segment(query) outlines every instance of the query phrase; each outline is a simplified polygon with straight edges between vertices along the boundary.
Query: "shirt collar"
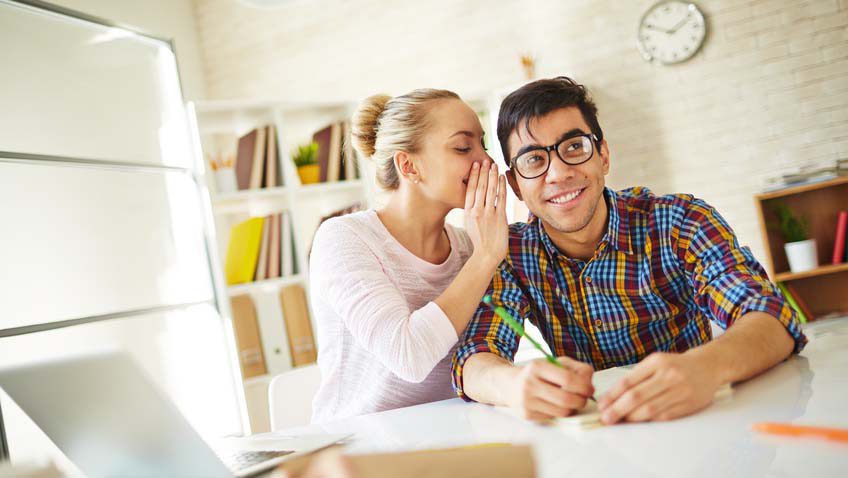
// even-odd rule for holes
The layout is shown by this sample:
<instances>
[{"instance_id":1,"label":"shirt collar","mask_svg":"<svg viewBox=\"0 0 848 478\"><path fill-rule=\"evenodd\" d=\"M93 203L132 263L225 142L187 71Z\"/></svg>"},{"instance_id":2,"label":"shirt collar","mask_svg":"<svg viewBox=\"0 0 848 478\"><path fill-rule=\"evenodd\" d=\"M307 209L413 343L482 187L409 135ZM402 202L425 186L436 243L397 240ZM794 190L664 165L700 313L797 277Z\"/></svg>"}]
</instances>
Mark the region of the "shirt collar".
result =
<instances>
[{"instance_id":1,"label":"shirt collar","mask_svg":"<svg viewBox=\"0 0 848 478\"><path fill-rule=\"evenodd\" d=\"M617 195L612 189L604 187L604 200L606 201L608 212L608 228L606 233L602 239L601 244L606 243L617 250L628 254L632 254L632 249L630 240L629 219L627 212L627 204L625 199ZM530 213L528 220L529 223L535 223L540 239L549 255L555 257L562 254L552 241L542 225L542 221L537 218L534 214Z\"/></svg>"},{"instance_id":2,"label":"shirt collar","mask_svg":"<svg viewBox=\"0 0 848 478\"><path fill-rule=\"evenodd\" d=\"M604 188L604 197L607 202L607 209L609 212L609 226L604 240L617 250L629 254L633 254L633 248L630 242L630 216L628 213L627 200L617 194L611 188Z\"/></svg>"}]
</instances>

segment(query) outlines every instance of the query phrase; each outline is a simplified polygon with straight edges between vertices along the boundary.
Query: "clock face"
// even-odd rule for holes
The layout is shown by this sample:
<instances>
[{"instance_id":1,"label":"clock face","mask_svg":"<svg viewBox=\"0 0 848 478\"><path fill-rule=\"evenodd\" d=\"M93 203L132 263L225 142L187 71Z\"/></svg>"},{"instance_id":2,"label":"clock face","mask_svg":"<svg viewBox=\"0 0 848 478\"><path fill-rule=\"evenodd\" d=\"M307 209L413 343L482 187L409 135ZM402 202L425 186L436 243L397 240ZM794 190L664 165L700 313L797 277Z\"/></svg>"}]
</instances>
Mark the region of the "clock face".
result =
<instances>
[{"instance_id":1,"label":"clock face","mask_svg":"<svg viewBox=\"0 0 848 478\"><path fill-rule=\"evenodd\" d=\"M703 43L706 35L706 26L703 15L694 3L679 1L663 1L650 8L643 17L640 23L638 33L638 44L643 57L648 61L657 61L664 64L672 64L682 62L690 58L696 53Z\"/></svg>"}]
</instances>

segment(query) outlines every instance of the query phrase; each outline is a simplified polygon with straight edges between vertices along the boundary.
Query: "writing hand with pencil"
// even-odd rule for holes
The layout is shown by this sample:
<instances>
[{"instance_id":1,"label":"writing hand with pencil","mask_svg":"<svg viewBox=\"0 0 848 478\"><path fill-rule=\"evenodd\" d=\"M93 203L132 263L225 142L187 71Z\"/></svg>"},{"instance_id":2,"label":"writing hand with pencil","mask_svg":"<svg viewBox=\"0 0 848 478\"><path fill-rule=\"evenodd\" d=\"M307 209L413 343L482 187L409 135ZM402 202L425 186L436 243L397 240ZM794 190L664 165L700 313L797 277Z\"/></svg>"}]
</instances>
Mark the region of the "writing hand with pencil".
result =
<instances>
[{"instance_id":1,"label":"writing hand with pencil","mask_svg":"<svg viewBox=\"0 0 848 478\"><path fill-rule=\"evenodd\" d=\"M518 412L524 418L535 421L545 421L555 418L572 415L584 407L589 399L593 399L594 389L592 382L593 366L565 357L556 358L549 354L531 337L526 334L522 325L502 307L493 305L490 296L485 296L483 301L491 307L499 317L509 325L518 336L530 341L532 345L544 353L545 358L532 361L521 367L514 367L512 384L506 398L507 405Z\"/></svg>"}]
</instances>

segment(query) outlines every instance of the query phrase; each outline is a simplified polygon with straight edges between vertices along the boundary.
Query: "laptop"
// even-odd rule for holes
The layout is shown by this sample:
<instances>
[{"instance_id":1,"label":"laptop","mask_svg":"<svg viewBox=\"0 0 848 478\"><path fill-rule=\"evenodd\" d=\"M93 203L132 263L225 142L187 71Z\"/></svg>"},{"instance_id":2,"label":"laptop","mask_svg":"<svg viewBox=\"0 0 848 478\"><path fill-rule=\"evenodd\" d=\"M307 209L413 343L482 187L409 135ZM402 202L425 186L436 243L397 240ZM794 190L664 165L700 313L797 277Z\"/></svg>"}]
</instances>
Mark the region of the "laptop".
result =
<instances>
[{"instance_id":1,"label":"laptop","mask_svg":"<svg viewBox=\"0 0 848 478\"><path fill-rule=\"evenodd\" d=\"M274 449L230 452L216 451L203 440L164 393L155 386L140 367L125 352L109 351L4 368L0 368L0 386L70 460L87 476L92 478L105 477L242 477L253 476L270 469L288 459L325 448L346 439L349 435L315 435L274 440Z\"/></svg>"}]
</instances>

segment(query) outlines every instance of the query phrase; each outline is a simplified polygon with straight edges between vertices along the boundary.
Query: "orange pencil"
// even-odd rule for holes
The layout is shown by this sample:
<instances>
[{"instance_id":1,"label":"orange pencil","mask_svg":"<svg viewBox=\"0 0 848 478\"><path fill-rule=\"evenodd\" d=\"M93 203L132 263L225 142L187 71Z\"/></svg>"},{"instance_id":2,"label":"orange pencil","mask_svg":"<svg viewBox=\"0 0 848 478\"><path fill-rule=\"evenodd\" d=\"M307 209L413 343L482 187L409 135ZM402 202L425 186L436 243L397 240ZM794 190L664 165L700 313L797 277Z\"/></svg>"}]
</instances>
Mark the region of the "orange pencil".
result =
<instances>
[{"instance_id":1,"label":"orange pencil","mask_svg":"<svg viewBox=\"0 0 848 478\"><path fill-rule=\"evenodd\" d=\"M784 423L754 423L753 428L757 432L779 435L801 437L812 437L821 438L833 441L848 443L848 429L793 425Z\"/></svg>"}]
</instances>

